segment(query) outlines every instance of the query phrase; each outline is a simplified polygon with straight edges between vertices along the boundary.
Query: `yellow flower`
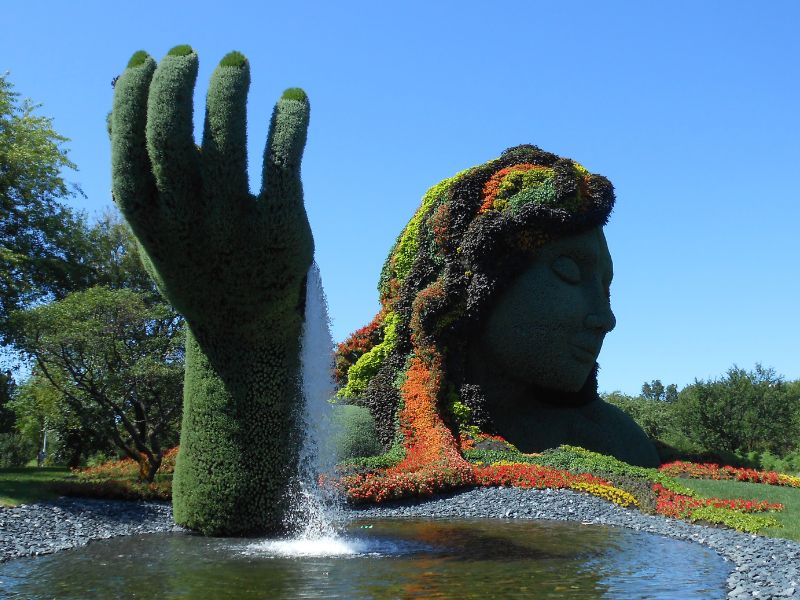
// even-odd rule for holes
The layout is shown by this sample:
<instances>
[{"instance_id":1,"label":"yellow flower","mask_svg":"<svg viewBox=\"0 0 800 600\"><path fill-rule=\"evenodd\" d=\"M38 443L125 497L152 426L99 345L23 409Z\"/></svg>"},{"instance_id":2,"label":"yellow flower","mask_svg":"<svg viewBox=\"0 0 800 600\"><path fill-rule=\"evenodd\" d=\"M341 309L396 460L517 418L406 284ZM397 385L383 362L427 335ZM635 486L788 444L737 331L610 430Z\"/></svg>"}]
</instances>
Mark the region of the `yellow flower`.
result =
<instances>
[{"instance_id":1,"label":"yellow flower","mask_svg":"<svg viewBox=\"0 0 800 600\"><path fill-rule=\"evenodd\" d=\"M610 501L622 507L635 506L639 505L638 501L633 495L626 491L609 485L605 485L580 482L571 484L571 489L578 491L583 491L596 496Z\"/></svg>"}]
</instances>

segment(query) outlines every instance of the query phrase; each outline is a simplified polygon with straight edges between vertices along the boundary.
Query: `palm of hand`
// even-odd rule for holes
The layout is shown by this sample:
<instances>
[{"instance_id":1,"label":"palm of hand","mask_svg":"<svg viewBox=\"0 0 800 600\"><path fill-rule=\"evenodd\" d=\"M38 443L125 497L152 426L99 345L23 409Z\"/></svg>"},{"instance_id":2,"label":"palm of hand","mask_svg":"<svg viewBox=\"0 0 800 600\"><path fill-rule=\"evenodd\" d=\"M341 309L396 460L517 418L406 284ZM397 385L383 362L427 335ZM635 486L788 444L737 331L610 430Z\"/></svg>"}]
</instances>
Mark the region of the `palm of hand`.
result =
<instances>
[{"instance_id":1,"label":"palm of hand","mask_svg":"<svg viewBox=\"0 0 800 600\"><path fill-rule=\"evenodd\" d=\"M313 241L303 206L300 167L310 110L304 92L288 89L274 109L265 153L262 190L257 197L249 193L246 170L246 97L249 84L249 65L243 56L234 52L225 57L213 74L208 93L202 146L197 147L193 141L192 94L197 72L197 56L189 47L177 47L158 65L144 53L136 53L116 85L112 122L112 160L114 196L144 249L147 266L166 298L193 324L208 326L222 318L228 331L234 323L246 328L297 307L297 294L313 253Z\"/></svg>"}]
</instances>

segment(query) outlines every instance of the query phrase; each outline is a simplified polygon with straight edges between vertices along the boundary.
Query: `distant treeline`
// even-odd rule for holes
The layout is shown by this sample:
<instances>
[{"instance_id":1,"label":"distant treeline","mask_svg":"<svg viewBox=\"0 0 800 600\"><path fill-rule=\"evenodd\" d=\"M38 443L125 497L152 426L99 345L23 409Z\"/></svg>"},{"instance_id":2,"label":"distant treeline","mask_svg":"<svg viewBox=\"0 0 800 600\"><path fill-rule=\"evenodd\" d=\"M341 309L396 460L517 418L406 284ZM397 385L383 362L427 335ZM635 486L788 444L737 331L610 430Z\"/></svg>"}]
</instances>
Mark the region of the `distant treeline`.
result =
<instances>
[{"instance_id":1,"label":"distant treeline","mask_svg":"<svg viewBox=\"0 0 800 600\"><path fill-rule=\"evenodd\" d=\"M772 369L757 364L752 371L733 366L721 377L711 380L698 380L680 390L674 385L664 386L659 379L644 384L640 396L630 396L617 391L601 394L603 399L619 407L631 416L657 444L663 461L681 459L717 462L773 470L800 472L800 380L786 381Z\"/></svg>"}]
</instances>

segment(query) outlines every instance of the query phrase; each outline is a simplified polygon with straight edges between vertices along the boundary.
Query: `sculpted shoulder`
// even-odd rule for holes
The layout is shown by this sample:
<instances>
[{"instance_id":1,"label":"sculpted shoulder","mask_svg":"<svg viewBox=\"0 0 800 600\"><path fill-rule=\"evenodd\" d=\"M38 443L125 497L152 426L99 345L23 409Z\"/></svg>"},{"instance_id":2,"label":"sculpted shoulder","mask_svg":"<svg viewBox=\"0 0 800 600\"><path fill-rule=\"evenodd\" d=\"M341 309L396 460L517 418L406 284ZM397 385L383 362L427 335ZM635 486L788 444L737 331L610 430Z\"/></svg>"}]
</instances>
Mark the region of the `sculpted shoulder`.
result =
<instances>
[{"instance_id":1,"label":"sculpted shoulder","mask_svg":"<svg viewBox=\"0 0 800 600\"><path fill-rule=\"evenodd\" d=\"M658 455L652 443L639 426L632 418L619 408L602 400L599 400L575 409L580 418L579 427L591 436L595 443L593 450L607 454L611 454L620 459L631 464L647 467L658 467L660 463Z\"/></svg>"}]
</instances>

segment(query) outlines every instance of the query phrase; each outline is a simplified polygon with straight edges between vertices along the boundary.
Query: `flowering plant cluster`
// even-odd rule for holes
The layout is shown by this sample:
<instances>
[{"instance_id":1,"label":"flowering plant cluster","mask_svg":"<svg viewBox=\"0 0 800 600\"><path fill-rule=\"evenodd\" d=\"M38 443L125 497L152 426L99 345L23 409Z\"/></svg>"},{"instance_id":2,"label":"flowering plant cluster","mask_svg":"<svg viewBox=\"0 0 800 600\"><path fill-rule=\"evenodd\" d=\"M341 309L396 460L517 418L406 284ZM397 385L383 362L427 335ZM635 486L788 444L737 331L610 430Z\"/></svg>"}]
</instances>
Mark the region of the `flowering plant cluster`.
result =
<instances>
[{"instance_id":1,"label":"flowering plant cluster","mask_svg":"<svg viewBox=\"0 0 800 600\"><path fill-rule=\"evenodd\" d=\"M148 483L140 481L140 464L130 458L111 460L91 467L72 469L73 479L56 483L55 488L58 493L68 496L132 500L170 500L172 492L172 477L179 448L177 446L164 452L155 481Z\"/></svg>"},{"instance_id":2,"label":"flowering plant cluster","mask_svg":"<svg viewBox=\"0 0 800 600\"><path fill-rule=\"evenodd\" d=\"M571 489L578 491L584 491L593 495L610 501L624 508L631 506L639 506L639 502L634 495L626 491L608 484L590 483L578 482L571 485Z\"/></svg>"},{"instance_id":3,"label":"flowering plant cluster","mask_svg":"<svg viewBox=\"0 0 800 600\"><path fill-rule=\"evenodd\" d=\"M691 478L721 480L732 480L800 488L800 477L769 471L762 471L753 469L728 466L721 466L714 463L696 463L685 461L675 461L661 466L660 471L674 477L681 476L687 476Z\"/></svg>"},{"instance_id":4,"label":"flowering plant cluster","mask_svg":"<svg viewBox=\"0 0 800 600\"><path fill-rule=\"evenodd\" d=\"M723 524L738 530L750 533L757 533L760 529L779 526L777 520L770 516L758 515L752 513L783 510L783 504L756 500L707 498L700 498L674 492L656 482L653 486L653 491L657 493L656 508L658 513L669 517Z\"/></svg>"},{"instance_id":5,"label":"flowering plant cluster","mask_svg":"<svg viewBox=\"0 0 800 600\"><path fill-rule=\"evenodd\" d=\"M433 373L417 363L409 371L404 397L410 400L401 414L404 426L414 425L413 445L407 446L405 459L391 467L344 477L341 481L351 502L377 502L409 496L427 496L442 491L468 486L511 486L529 489L569 489L594 495L626 508L635 507L646 512L654 511L668 517L721 524L742 531L755 533L764 528L780 526L775 518L760 513L783 510L783 505L760 500L704 498L674 479L670 471L638 467L579 447L565 445L539 454L522 454L501 437L483 434L472 436L470 442L463 436L456 442L442 422L434 418L435 411L423 410L425 394L415 395L407 392L424 390L436 383L429 380ZM491 443L492 449L476 449L475 444ZM444 439L448 449L445 453L438 452Z\"/></svg>"},{"instance_id":6,"label":"flowering plant cluster","mask_svg":"<svg viewBox=\"0 0 800 600\"><path fill-rule=\"evenodd\" d=\"M110 460L91 467L80 468L80 467L71 469L72 474L79 479L84 480L111 479L121 479L134 478L138 473L139 468L138 463L127 457L126 458L115 460Z\"/></svg>"},{"instance_id":7,"label":"flowering plant cluster","mask_svg":"<svg viewBox=\"0 0 800 600\"><path fill-rule=\"evenodd\" d=\"M406 453L404 458L394 466L364 474L345 476L341 481L351 501L371 501L378 502L410 496L428 496L440 491L461 487L475 483L475 476L470 465L462 456L452 432L442 420L430 392L438 386L441 375L441 363L435 353L431 351L427 361L420 358L413 358L401 390L404 402L399 418L401 431Z\"/></svg>"},{"instance_id":8,"label":"flowering plant cluster","mask_svg":"<svg viewBox=\"0 0 800 600\"><path fill-rule=\"evenodd\" d=\"M623 507L638 506L639 502L632 494L614 486L604 479L588 473L578 474L533 464L517 463L496 463L491 465L470 465L467 470L443 467L422 468L412 472L404 472L397 467L388 469L382 473L359 474L345 478L344 483L350 500L354 502L374 501L379 502L411 496L420 497L429 496L437 492L472 484L485 487L498 486L518 487L525 489L570 489L591 494L610 501Z\"/></svg>"},{"instance_id":9,"label":"flowering plant cluster","mask_svg":"<svg viewBox=\"0 0 800 600\"><path fill-rule=\"evenodd\" d=\"M347 384L347 372L357 361L360 357L367 353L376 345L380 343L382 336L381 324L383 315L380 313L367 325L355 331L344 341L337 346L334 376L336 381L341 385Z\"/></svg>"},{"instance_id":10,"label":"flowering plant cluster","mask_svg":"<svg viewBox=\"0 0 800 600\"><path fill-rule=\"evenodd\" d=\"M529 489L542 489L546 488L557 489L569 489L578 484L608 485L607 481L590 474L573 474L567 471L554 469L533 464L508 464L498 463L488 466L473 466L477 484L483 486L508 486Z\"/></svg>"},{"instance_id":11,"label":"flowering plant cluster","mask_svg":"<svg viewBox=\"0 0 800 600\"><path fill-rule=\"evenodd\" d=\"M134 479L139 476L140 470L139 462L127 457L120 459L107 461L91 467L77 468L71 470L73 475L80 480L86 480ZM179 447L176 446L164 452L161 464L158 471L159 474L170 474L174 472L175 462Z\"/></svg>"},{"instance_id":12,"label":"flowering plant cluster","mask_svg":"<svg viewBox=\"0 0 800 600\"><path fill-rule=\"evenodd\" d=\"M783 509L783 504L756 500L708 498L699 498L673 492L659 483L654 483L653 490L657 495L657 513L677 518L685 518L690 517L695 509L705 506L712 506L716 508L724 508L744 512L778 511Z\"/></svg>"}]
</instances>

